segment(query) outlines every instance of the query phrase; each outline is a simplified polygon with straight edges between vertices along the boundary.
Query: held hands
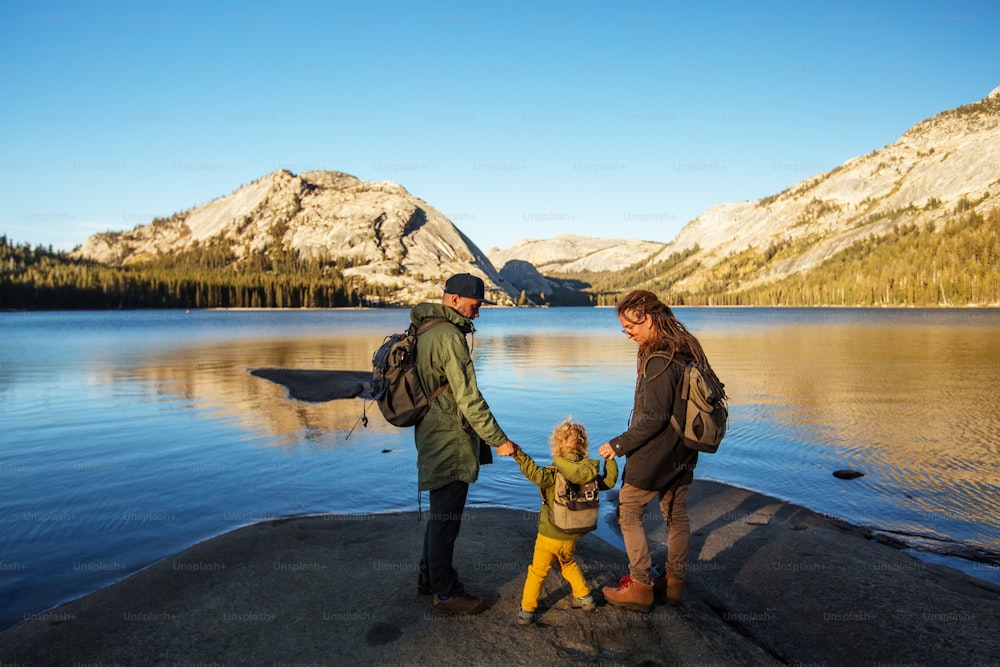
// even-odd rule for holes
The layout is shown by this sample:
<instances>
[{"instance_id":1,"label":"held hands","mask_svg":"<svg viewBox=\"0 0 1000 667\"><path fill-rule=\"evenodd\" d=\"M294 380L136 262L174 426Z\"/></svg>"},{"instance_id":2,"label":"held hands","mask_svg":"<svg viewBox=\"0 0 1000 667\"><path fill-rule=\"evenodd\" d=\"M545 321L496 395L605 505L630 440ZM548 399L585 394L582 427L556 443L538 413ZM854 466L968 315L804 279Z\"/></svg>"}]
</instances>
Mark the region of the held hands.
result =
<instances>
[{"instance_id":1,"label":"held hands","mask_svg":"<svg viewBox=\"0 0 1000 667\"><path fill-rule=\"evenodd\" d=\"M608 460L615 458L616 454L612 446L608 443L603 443L598 449L598 453L603 459Z\"/></svg>"},{"instance_id":2,"label":"held hands","mask_svg":"<svg viewBox=\"0 0 1000 667\"><path fill-rule=\"evenodd\" d=\"M514 455L520 451L520 447L515 443L509 440L497 448L496 453L502 457L506 457Z\"/></svg>"}]
</instances>

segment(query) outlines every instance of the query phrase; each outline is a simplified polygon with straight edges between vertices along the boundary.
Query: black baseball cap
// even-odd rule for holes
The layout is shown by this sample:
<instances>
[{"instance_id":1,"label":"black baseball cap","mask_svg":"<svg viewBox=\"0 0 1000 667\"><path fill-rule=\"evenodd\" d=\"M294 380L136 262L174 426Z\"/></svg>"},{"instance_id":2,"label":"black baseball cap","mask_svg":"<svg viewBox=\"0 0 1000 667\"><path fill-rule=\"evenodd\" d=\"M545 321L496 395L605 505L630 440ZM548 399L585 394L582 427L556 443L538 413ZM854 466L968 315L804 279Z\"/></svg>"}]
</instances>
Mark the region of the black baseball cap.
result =
<instances>
[{"instance_id":1,"label":"black baseball cap","mask_svg":"<svg viewBox=\"0 0 1000 667\"><path fill-rule=\"evenodd\" d=\"M485 299L485 291L484 282L479 277L466 273L462 273L451 276L446 282L445 287L445 292L449 294L455 294L462 297L474 299L486 304L495 305L495 302Z\"/></svg>"}]
</instances>

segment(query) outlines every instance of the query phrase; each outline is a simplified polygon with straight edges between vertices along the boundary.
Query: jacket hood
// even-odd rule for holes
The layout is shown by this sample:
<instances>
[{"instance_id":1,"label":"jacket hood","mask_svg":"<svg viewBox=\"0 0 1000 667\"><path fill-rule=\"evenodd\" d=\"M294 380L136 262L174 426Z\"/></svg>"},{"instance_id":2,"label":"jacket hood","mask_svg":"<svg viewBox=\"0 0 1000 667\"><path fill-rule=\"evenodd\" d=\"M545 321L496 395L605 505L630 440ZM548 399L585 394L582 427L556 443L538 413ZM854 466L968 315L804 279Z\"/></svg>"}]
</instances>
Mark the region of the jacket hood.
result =
<instances>
[{"instance_id":1,"label":"jacket hood","mask_svg":"<svg viewBox=\"0 0 1000 667\"><path fill-rule=\"evenodd\" d=\"M600 462L595 459L581 459L573 454L568 456L558 456L553 458L553 463L563 474L569 481L578 484L585 484L597 478L600 473Z\"/></svg>"},{"instance_id":2,"label":"jacket hood","mask_svg":"<svg viewBox=\"0 0 1000 667\"><path fill-rule=\"evenodd\" d=\"M418 326L423 322L429 319L442 318L446 319L457 326L465 333L474 333L475 329L471 320L462 315L452 308L441 303L425 302L416 305L411 309L410 318L412 323Z\"/></svg>"}]
</instances>

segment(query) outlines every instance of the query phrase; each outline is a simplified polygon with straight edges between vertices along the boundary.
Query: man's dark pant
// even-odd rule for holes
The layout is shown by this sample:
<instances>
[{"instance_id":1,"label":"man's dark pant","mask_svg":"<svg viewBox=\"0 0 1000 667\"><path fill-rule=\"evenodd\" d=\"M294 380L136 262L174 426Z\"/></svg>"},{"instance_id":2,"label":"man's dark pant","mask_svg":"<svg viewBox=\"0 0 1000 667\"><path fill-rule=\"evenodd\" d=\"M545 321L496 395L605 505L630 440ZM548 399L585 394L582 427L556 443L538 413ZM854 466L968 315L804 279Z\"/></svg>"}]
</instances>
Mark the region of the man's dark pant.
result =
<instances>
[{"instance_id":1,"label":"man's dark pant","mask_svg":"<svg viewBox=\"0 0 1000 667\"><path fill-rule=\"evenodd\" d=\"M462 595L464 589L452 564L455 541L459 533L469 486L468 482L454 481L443 487L430 491L430 516L426 525L421 571L427 573L432 590L439 595Z\"/></svg>"}]
</instances>

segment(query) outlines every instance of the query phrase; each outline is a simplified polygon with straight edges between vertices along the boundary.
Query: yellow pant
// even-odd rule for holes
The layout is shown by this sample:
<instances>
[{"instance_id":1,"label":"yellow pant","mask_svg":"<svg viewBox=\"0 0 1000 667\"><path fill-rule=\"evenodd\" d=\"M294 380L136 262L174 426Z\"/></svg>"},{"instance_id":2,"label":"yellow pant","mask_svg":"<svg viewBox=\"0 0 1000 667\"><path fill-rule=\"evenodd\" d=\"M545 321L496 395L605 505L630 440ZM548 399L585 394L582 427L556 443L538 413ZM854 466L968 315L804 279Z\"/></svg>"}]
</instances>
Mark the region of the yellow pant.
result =
<instances>
[{"instance_id":1,"label":"yellow pant","mask_svg":"<svg viewBox=\"0 0 1000 667\"><path fill-rule=\"evenodd\" d=\"M582 598L590 594L590 590L574 557L574 552L577 539L559 540L538 534L535 543L532 564L528 567L526 580L524 586L521 606L524 611L532 612L536 610L542 586L554 559L558 562L562 576L571 585L573 594L576 598Z\"/></svg>"}]
</instances>

